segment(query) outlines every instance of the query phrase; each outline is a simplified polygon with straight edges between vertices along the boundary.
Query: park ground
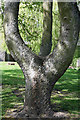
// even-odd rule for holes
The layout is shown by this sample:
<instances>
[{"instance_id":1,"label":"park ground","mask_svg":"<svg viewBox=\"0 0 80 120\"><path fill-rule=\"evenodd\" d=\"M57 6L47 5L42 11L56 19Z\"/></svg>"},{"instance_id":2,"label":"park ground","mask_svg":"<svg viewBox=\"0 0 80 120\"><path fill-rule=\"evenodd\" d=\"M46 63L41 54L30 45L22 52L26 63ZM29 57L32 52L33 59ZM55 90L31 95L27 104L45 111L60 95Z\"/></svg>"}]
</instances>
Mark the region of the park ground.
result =
<instances>
[{"instance_id":1,"label":"park ground","mask_svg":"<svg viewBox=\"0 0 80 120\"><path fill-rule=\"evenodd\" d=\"M80 97L79 99L80 91L79 83L80 77L80 68L79 70L75 69L69 68L65 73L59 80L56 84L53 90L51 97L51 101L53 109L56 112L65 112L69 113L72 119L76 118L74 119L80 120ZM5 117L9 117L11 112L18 112L22 109L24 102L25 84L25 82L23 74L19 66L16 62L12 65L7 62L0 62L0 78L2 74L2 116Z\"/></svg>"}]
</instances>

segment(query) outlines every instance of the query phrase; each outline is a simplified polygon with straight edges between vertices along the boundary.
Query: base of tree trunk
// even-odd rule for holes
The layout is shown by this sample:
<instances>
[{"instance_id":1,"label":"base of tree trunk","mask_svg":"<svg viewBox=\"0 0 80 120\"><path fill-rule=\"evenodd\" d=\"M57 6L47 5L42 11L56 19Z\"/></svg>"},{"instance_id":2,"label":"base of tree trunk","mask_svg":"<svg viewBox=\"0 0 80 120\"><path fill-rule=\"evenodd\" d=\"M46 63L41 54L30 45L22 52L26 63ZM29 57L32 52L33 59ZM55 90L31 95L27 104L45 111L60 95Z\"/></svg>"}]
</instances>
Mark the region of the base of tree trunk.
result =
<instances>
[{"instance_id":1,"label":"base of tree trunk","mask_svg":"<svg viewBox=\"0 0 80 120\"><path fill-rule=\"evenodd\" d=\"M15 117L20 118L38 118L36 119L43 118L47 118L51 120L51 119L56 118L54 119L58 120L62 119L60 120L64 119L68 119L69 120L70 119L70 115L68 113L60 112L55 112L54 114L54 111L52 116L48 116L45 114L42 115L42 117L34 116L36 117L32 116L34 117L30 117L24 112L22 112L20 113Z\"/></svg>"},{"instance_id":2,"label":"base of tree trunk","mask_svg":"<svg viewBox=\"0 0 80 120\"><path fill-rule=\"evenodd\" d=\"M70 114L66 112L53 112L53 115L49 116L48 116L45 114L44 114L40 116L35 116L33 115L29 117L29 116L24 109L20 111L14 111L11 113L8 112L8 116L6 113L5 118L12 118L17 119L15 118L19 119L19 118L23 120L27 119L26 120L28 119L29 120L30 117L30 120L32 119L33 120L37 120L35 119L40 120L46 120L44 119L53 120L70 120ZM51 113L52 115L52 112Z\"/></svg>"}]
</instances>

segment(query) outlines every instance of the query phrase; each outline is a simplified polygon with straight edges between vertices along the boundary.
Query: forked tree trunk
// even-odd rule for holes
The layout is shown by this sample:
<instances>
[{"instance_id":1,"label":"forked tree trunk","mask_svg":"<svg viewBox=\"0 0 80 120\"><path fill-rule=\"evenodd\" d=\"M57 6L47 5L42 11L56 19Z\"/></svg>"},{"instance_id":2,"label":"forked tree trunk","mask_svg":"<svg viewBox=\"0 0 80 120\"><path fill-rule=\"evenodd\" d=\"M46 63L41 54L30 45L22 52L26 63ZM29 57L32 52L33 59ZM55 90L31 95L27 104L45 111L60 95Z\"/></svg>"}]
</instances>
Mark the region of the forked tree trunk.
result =
<instances>
[{"instance_id":1,"label":"forked tree trunk","mask_svg":"<svg viewBox=\"0 0 80 120\"><path fill-rule=\"evenodd\" d=\"M4 26L6 41L6 43L11 53L11 54L18 63L20 66L23 72L25 78L26 84L25 100L24 107L26 112L29 117L42 116L40 117L48 116L52 116L53 114L51 109L50 100L51 93L55 84L57 81L64 73L70 64L72 60L76 46L78 40L79 30L78 25L79 27L79 14L78 10L77 5L76 3L58 3L60 15L61 24L61 28L59 41L56 47L52 53L50 55L43 57L43 54L42 56L38 56L30 51L25 44L22 39L19 33L18 26L18 17L19 3L9 2L5 2L4 17ZM49 17L49 15L45 18Z\"/></svg>"}]
</instances>

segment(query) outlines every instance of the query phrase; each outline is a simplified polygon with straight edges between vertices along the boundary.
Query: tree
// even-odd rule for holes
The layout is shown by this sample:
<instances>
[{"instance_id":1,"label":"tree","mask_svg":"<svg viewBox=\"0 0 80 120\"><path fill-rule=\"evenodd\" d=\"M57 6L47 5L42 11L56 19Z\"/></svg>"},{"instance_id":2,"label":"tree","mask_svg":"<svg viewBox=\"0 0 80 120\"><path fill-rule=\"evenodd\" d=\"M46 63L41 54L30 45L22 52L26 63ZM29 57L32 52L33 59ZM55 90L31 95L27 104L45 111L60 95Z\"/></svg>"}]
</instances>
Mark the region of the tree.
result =
<instances>
[{"instance_id":1,"label":"tree","mask_svg":"<svg viewBox=\"0 0 80 120\"><path fill-rule=\"evenodd\" d=\"M33 117L38 116L42 117L47 116L53 116L53 112L51 108L50 98L51 94L52 91L55 84L58 80L64 73L70 64L72 60L76 46L78 40L79 32L79 13L78 9L77 4L76 2L72 3L74 2L67 3L63 2L64 3L59 2L58 4L60 16L61 26L60 31L60 35L59 40L57 45L51 54L50 54L52 42L52 2L47 2L43 3L44 18L43 23L43 33L41 46L39 55L37 55L34 53L26 46L19 33L18 24L18 16L19 6L19 2L5 2L4 15L4 22L5 40L9 50L11 54L17 63L18 63L22 70L25 78L26 84L25 100L24 105L24 110L28 117Z\"/></svg>"}]
</instances>

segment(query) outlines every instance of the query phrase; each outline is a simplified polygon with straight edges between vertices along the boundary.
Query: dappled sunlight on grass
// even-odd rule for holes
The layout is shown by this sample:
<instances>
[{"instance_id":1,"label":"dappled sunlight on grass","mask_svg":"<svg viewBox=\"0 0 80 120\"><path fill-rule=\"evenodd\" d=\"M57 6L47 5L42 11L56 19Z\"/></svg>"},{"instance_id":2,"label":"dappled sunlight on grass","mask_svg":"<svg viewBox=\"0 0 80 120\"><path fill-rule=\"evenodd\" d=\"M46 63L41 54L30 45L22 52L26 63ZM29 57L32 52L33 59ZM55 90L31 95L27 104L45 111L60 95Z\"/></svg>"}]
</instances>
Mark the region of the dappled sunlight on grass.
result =
<instances>
[{"instance_id":1,"label":"dappled sunlight on grass","mask_svg":"<svg viewBox=\"0 0 80 120\"><path fill-rule=\"evenodd\" d=\"M54 111L67 111L72 114L79 114L80 112L80 106L79 108L80 104L80 100L79 96L80 92L79 82L80 76L80 71L78 70L76 70L68 69L66 72L59 80L56 84L52 93L51 98L51 102L53 106L54 107L55 105L56 107L52 109L54 109Z\"/></svg>"},{"instance_id":2,"label":"dappled sunlight on grass","mask_svg":"<svg viewBox=\"0 0 80 120\"><path fill-rule=\"evenodd\" d=\"M80 93L79 81L80 77L80 70L78 70L68 69L64 75L60 78L56 84L52 93L51 98L52 107L54 111L66 111L72 114L73 117L75 113L77 117L80 111L80 107L79 109L80 103L79 95ZM2 83L3 87L2 92L2 112L3 116L5 115L6 111L8 111L12 110L12 111L16 110L16 106L21 107L19 106L23 106L24 102L25 86L25 82L23 74L18 64L16 62L15 65L8 65L8 63L6 62L0 62L0 70L2 70Z\"/></svg>"},{"instance_id":3,"label":"dappled sunlight on grass","mask_svg":"<svg viewBox=\"0 0 80 120\"><path fill-rule=\"evenodd\" d=\"M59 80L56 84L55 89L56 87L61 90L67 89L69 93L70 92L71 92L75 90L76 91L78 91L79 87L79 84L78 83L80 78L79 76L80 72L80 71L75 70L71 70L71 74L69 69L68 71L67 69L67 71ZM74 76L74 74L75 74L75 75ZM79 77L79 78L78 78L78 77Z\"/></svg>"},{"instance_id":4,"label":"dappled sunlight on grass","mask_svg":"<svg viewBox=\"0 0 80 120\"><path fill-rule=\"evenodd\" d=\"M8 62L0 62L0 70L2 70L2 115L5 115L5 113L7 110L8 109L14 109L14 106L19 105L23 105L24 101L23 103L24 99L25 84L25 82L24 77L22 72L18 64L15 62L15 65L9 65ZM18 89L22 89L23 90L23 94L22 95L21 90Z\"/></svg>"}]
</instances>

